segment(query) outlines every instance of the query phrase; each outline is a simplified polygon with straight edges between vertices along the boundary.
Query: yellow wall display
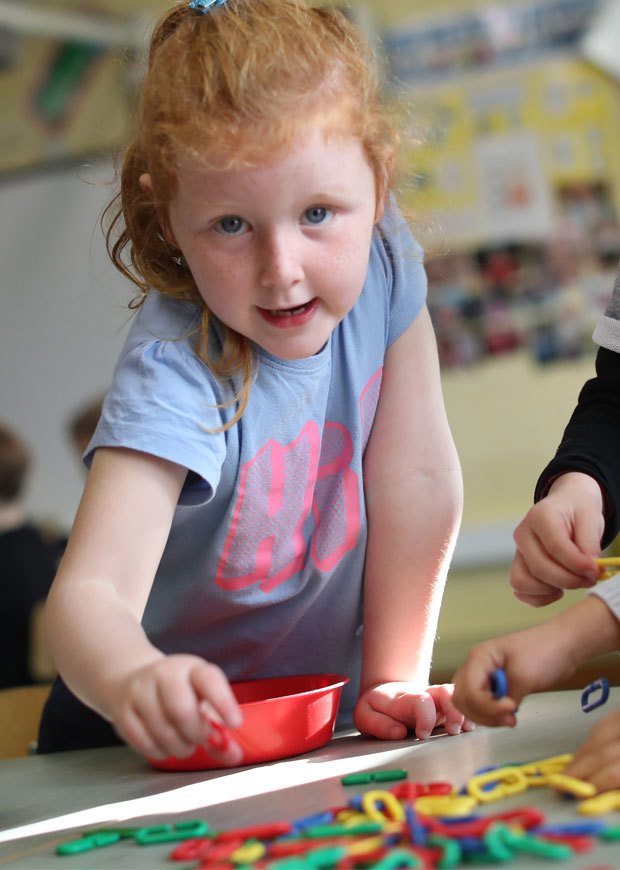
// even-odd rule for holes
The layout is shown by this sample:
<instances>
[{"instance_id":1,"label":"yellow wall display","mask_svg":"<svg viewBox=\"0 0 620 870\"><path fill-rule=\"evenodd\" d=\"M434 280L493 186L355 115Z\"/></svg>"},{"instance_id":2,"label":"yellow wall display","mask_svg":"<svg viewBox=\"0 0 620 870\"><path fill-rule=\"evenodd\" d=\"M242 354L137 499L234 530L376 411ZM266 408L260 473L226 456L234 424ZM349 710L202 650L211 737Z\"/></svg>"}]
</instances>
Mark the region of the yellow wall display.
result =
<instances>
[{"instance_id":1,"label":"yellow wall display","mask_svg":"<svg viewBox=\"0 0 620 870\"><path fill-rule=\"evenodd\" d=\"M597 0L476 0L448 0L438 6L423 0L412 5L392 0L385 5L383 38L397 101L407 109L411 142L403 180L408 207L439 224L448 245L468 250L483 245L548 239L561 216L562 189L574 185L603 185L620 214L620 173L615 156L620 128L620 84L585 61L580 55L580 44L598 7Z\"/></svg>"},{"instance_id":2,"label":"yellow wall display","mask_svg":"<svg viewBox=\"0 0 620 870\"><path fill-rule=\"evenodd\" d=\"M515 130L535 131L540 160L550 182L605 173L614 175L615 189L620 187L610 153L617 140L619 122L609 124L610 115L619 116L617 85L573 57L520 68L496 70L484 67L480 71L446 78L436 84L415 86L400 95L412 104L414 130L421 128L428 141L426 148L410 153L412 205L436 212L452 238L467 243L474 240L471 228L480 215L480 177L475 165L477 145L482 137L513 137ZM133 87L143 58L110 46L46 37L34 32L18 31L0 58L0 173L83 155L109 156L123 142L133 114ZM388 48L391 35L452 23L475 30L477 14L486 23L516 10L538 15L537 9L556 8L562 20L577 16L584 20L595 0L477 0L444 0L441 5L422 0L412 4L406 0L355 0L351 9L373 21L373 29ZM40 6L47 11L84 16L97 21L131 25L144 22L145 40L149 22L170 5L170 0L57 0ZM449 40L443 53L451 51Z\"/></svg>"},{"instance_id":3,"label":"yellow wall display","mask_svg":"<svg viewBox=\"0 0 620 870\"><path fill-rule=\"evenodd\" d=\"M0 173L36 168L54 162L92 156L100 159L110 157L124 140L134 111L133 86L141 59L138 53L107 44L46 35L37 24L35 7L32 8L32 29L26 26L16 29L0 48ZM97 22L131 26L144 20L145 34L151 18L168 4L163 0L134 0L129 4L113 0L98 0L88 3L71 0L58 0L39 6L46 14L65 16L73 12L82 19Z\"/></svg>"},{"instance_id":4,"label":"yellow wall display","mask_svg":"<svg viewBox=\"0 0 620 870\"><path fill-rule=\"evenodd\" d=\"M618 213L620 210L620 174L616 157L620 114L620 86L578 58L563 56L543 60L531 66L473 72L461 78L421 86L406 93L413 121L420 126L423 143L408 152L408 178L404 179L410 208L433 216L444 229L449 243L470 247L498 239L530 238L551 232L555 215L555 194L564 185L595 182L609 183ZM485 200L496 164L505 171L504 187L497 192L508 214L524 213L523 231L515 230L515 222L504 217Z\"/></svg>"}]
</instances>

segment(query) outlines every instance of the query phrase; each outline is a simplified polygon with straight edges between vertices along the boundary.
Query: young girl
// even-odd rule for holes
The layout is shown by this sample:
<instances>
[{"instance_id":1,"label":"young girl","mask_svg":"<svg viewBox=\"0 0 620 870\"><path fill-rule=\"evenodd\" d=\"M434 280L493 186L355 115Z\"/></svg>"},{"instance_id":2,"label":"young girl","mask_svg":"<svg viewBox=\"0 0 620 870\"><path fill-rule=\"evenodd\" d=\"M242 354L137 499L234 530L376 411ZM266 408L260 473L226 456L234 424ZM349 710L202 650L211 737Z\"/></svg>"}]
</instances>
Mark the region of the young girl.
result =
<instances>
[{"instance_id":1,"label":"young girl","mask_svg":"<svg viewBox=\"0 0 620 870\"><path fill-rule=\"evenodd\" d=\"M368 48L356 28L337 10L309 8L298 0L194 0L176 4L154 31L137 132L124 160L120 208L111 225L121 233L110 247L114 261L140 288L139 306L87 455L90 473L69 544L48 601L49 638L63 682L56 685L42 720L39 751L111 743L119 737L149 758L184 757L209 738L211 717L234 729L241 717L228 680L335 671L351 678L340 707L363 733L383 738L426 737L438 723L457 734L465 722L451 703L452 686L427 686L432 648L445 576L460 521L462 497L459 465L443 407L434 337L426 307L422 255L390 197L398 141L372 74ZM226 764L238 762L241 751L235 742L219 755Z\"/></svg>"}]
</instances>

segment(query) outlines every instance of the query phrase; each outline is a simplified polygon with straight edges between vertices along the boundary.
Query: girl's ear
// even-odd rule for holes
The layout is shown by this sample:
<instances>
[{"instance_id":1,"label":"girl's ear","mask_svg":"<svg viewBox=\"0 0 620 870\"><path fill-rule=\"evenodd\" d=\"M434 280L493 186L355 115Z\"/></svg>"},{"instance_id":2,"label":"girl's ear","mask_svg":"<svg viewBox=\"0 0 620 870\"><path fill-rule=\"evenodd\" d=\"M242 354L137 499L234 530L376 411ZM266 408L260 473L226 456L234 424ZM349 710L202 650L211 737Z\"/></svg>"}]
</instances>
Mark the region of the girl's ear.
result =
<instances>
[{"instance_id":1,"label":"girl's ear","mask_svg":"<svg viewBox=\"0 0 620 870\"><path fill-rule=\"evenodd\" d=\"M157 215L162 234L166 242L173 248L179 248L169 223L168 216L162 209L157 209ZM150 197L154 198L154 190L150 173L143 173L138 180L141 187Z\"/></svg>"}]
</instances>

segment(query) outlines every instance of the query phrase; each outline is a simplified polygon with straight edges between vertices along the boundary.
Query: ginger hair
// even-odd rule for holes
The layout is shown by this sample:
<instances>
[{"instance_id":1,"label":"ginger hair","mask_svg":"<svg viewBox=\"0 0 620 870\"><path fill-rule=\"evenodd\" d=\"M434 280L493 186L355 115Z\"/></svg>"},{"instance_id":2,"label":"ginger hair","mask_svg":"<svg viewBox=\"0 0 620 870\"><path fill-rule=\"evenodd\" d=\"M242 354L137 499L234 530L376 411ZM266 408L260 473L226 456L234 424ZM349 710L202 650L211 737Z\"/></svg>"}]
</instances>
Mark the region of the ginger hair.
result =
<instances>
[{"instance_id":1,"label":"ginger hair","mask_svg":"<svg viewBox=\"0 0 620 870\"><path fill-rule=\"evenodd\" d=\"M218 379L234 381L238 410L228 425L234 425L246 408L253 375L254 360L249 339L226 327L221 352L215 357L207 344L211 313L201 297L186 264L165 237L167 208L177 189L176 167L187 162L210 168L251 167L275 160L305 124L320 128L326 135L358 137L375 178L377 221L393 181L399 137L389 106L379 91L373 54L361 30L341 12L331 8L312 8L300 0L229 0L203 15L184 2L175 4L160 20L153 33L136 132L123 160L120 192L103 212L108 251L116 267L140 289L129 307L138 308L151 287L172 298L192 301L203 310L196 352ZM144 190L139 181L141 174L150 173L152 190Z\"/></svg>"}]
</instances>

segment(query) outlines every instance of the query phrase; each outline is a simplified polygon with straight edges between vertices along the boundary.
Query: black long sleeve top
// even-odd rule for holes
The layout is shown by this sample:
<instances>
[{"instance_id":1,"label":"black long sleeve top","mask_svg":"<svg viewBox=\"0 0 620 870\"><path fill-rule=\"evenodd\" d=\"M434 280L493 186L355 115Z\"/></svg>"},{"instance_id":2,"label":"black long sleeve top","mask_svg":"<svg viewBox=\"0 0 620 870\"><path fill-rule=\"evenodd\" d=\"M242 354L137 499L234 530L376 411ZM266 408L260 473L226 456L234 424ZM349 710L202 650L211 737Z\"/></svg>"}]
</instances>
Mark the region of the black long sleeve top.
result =
<instances>
[{"instance_id":1,"label":"black long sleeve top","mask_svg":"<svg viewBox=\"0 0 620 870\"><path fill-rule=\"evenodd\" d=\"M541 474L535 487L535 502L543 498L555 477L569 471L579 471L588 474L599 482L605 497L605 529L601 544L605 548L620 531L620 353L601 347L598 351L596 359L596 376L585 383L579 394L577 405L568 423L554 458L550 461Z\"/></svg>"}]
</instances>

